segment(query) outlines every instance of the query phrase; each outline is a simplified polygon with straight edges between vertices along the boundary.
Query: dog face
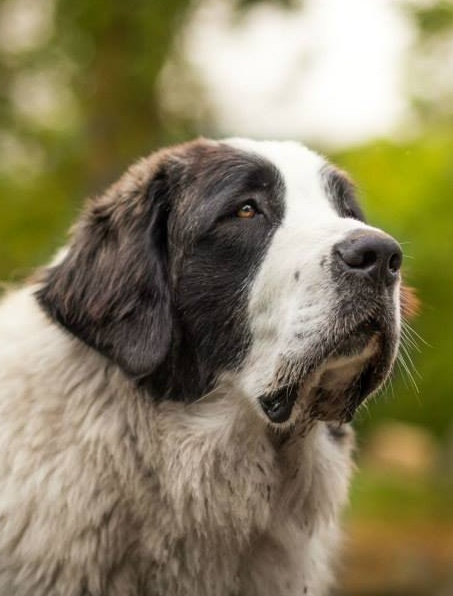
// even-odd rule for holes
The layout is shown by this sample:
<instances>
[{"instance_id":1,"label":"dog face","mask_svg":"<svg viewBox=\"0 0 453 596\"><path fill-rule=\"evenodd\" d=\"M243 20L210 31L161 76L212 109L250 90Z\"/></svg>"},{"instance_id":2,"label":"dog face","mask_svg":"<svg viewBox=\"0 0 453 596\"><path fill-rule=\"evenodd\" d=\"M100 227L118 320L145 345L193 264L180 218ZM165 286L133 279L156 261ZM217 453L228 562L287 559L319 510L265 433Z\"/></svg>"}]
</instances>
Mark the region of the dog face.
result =
<instances>
[{"instance_id":1,"label":"dog face","mask_svg":"<svg viewBox=\"0 0 453 596\"><path fill-rule=\"evenodd\" d=\"M293 142L256 142L234 138L222 142L200 140L157 153L133 166L123 178L103 195L91 201L75 229L72 242L58 262L46 270L36 297L48 314L70 332L120 366L125 373L157 399L195 400L226 382L272 424L282 424L304 413L312 419L349 420L360 402L384 382L391 369L399 343L401 247L388 235L366 224L348 179L316 154Z\"/></svg>"},{"instance_id":2,"label":"dog face","mask_svg":"<svg viewBox=\"0 0 453 596\"><path fill-rule=\"evenodd\" d=\"M288 420L294 407L305 410L310 419L350 420L360 402L384 381L392 366L399 342L400 314L399 298L401 251L397 243L381 231L367 225L355 198L353 186L348 179L317 155L295 144L252 144L242 141L232 141L235 146L259 151L275 164L283 178L284 194L284 216L273 237L252 287L249 303L253 340L247 363L242 370L241 381L244 393L255 397L271 420L278 423Z\"/></svg>"}]
</instances>

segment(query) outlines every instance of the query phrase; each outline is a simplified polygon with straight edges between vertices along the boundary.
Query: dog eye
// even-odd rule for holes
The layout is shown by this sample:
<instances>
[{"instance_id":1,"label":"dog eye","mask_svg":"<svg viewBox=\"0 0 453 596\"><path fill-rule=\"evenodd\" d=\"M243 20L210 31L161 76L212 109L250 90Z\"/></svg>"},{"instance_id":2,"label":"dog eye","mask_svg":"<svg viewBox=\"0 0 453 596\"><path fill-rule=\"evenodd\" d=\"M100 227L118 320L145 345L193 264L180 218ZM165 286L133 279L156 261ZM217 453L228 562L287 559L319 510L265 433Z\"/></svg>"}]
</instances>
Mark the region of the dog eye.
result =
<instances>
[{"instance_id":1,"label":"dog eye","mask_svg":"<svg viewBox=\"0 0 453 596\"><path fill-rule=\"evenodd\" d=\"M239 207L239 208L236 212L236 217L241 218L247 218L251 219L257 215L258 211L256 207L253 202L248 202Z\"/></svg>"}]
</instances>

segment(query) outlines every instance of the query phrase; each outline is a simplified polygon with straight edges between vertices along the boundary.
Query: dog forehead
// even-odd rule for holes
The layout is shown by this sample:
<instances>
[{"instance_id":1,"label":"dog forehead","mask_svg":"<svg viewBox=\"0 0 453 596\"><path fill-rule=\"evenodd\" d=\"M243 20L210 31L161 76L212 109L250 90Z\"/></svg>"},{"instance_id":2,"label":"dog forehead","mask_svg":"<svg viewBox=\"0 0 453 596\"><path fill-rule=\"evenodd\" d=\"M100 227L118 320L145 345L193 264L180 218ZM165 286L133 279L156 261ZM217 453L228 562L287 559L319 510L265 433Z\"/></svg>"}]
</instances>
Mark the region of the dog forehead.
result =
<instances>
[{"instance_id":1,"label":"dog forehead","mask_svg":"<svg viewBox=\"0 0 453 596\"><path fill-rule=\"evenodd\" d=\"M278 170L284 182L286 192L285 193L286 221L305 220L309 217L314 220L327 216L337 215L333 206L326 192L326 187L324 175L328 162L319 154L300 143L293 141L258 141L242 138L230 138L222 142L243 151L258 155L270 161Z\"/></svg>"},{"instance_id":2,"label":"dog forehead","mask_svg":"<svg viewBox=\"0 0 453 596\"><path fill-rule=\"evenodd\" d=\"M221 142L229 145L235 148L254 154L260 155L274 163L277 167L286 173L294 175L296 173L308 175L319 171L327 163L319 154L302 144L295 141L260 141L244 138L237 137L222 140Z\"/></svg>"}]
</instances>

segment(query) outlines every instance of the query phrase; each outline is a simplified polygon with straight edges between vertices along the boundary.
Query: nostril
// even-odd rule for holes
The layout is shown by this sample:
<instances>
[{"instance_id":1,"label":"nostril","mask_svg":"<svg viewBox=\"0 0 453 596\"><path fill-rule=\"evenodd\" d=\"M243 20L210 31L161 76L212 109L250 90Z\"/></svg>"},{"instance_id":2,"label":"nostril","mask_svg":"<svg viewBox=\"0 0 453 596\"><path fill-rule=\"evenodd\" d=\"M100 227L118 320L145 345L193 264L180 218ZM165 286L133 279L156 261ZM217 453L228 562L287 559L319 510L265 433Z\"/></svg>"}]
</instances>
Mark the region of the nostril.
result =
<instances>
[{"instance_id":1,"label":"nostril","mask_svg":"<svg viewBox=\"0 0 453 596\"><path fill-rule=\"evenodd\" d=\"M373 250L365 250L352 244L351 246L338 246L337 253L343 262L349 267L353 269L366 269L374 266L378 259L377 251Z\"/></svg>"},{"instance_id":2,"label":"nostril","mask_svg":"<svg viewBox=\"0 0 453 596\"><path fill-rule=\"evenodd\" d=\"M396 252L391 255L388 265L389 269L389 270L392 274L396 274L400 270L402 263L402 256L401 252Z\"/></svg>"},{"instance_id":3,"label":"nostril","mask_svg":"<svg viewBox=\"0 0 453 596\"><path fill-rule=\"evenodd\" d=\"M377 254L375 251L369 250L370 251L365 251L363 254L362 262L360 266L361 267L365 269L372 267L376 263L377 259L378 259Z\"/></svg>"}]
</instances>

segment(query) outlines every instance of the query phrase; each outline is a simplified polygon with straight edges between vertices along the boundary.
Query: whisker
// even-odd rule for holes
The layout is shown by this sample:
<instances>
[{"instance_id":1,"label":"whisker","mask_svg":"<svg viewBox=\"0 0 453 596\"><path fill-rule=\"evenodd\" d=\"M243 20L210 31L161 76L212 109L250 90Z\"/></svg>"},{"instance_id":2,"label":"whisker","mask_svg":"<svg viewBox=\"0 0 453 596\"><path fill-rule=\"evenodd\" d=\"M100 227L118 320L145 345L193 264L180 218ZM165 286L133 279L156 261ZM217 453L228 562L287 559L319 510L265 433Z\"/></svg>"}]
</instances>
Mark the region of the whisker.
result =
<instances>
[{"instance_id":1,"label":"whisker","mask_svg":"<svg viewBox=\"0 0 453 596\"><path fill-rule=\"evenodd\" d=\"M386 380L383 386L383 391L390 392L393 400L394 398L395 400L395 394L393 382L391 375Z\"/></svg>"},{"instance_id":2,"label":"whisker","mask_svg":"<svg viewBox=\"0 0 453 596\"><path fill-rule=\"evenodd\" d=\"M401 366L402 366L402 372L404 371L405 375L408 377L405 377L409 380L413 387L417 396L417 398L420 404L420 401L418 397L420 393L417 383L407 363L404 358L403 354L400 352L398 356L398 361ZM403 374L403 378L404 380L404 376Z\"/></svg>"},{"instance_id":3,"label":"whisker","mask_svg":"<svg viewBox=\"0 0 453 596\"><path fill-rule=\"evenodd\" d=\"M416 339L411 336L403 327L401 330L401 339L403 344L407 344L413 349L420 353L421 353L421 350L418 343Z\"/></svg>"},{"instance_id":4,"label":"whisker","mask_svg":"<svg viewBox=\"0 0 453 596\"><path fill-rule=\"evenodd\" d=\"M413 327L406 321L404 321L404 324L405 330L413 336L414 336L426 346L432 348L433 346L426 341L421 335L417 333Z\"/></svg>"},{"instance_id":5,"label":"whisker","mask_svg":"<svg viewBox=\"0 0 453 596\"><path fill-rule=\"evenodd\" d=\"M409 351L404 344L403 342L400 347L407 359L412 369L416 375L420 378L421 378L421 376L418 371L411 356Z\"/></svg>"}]
</instances>

